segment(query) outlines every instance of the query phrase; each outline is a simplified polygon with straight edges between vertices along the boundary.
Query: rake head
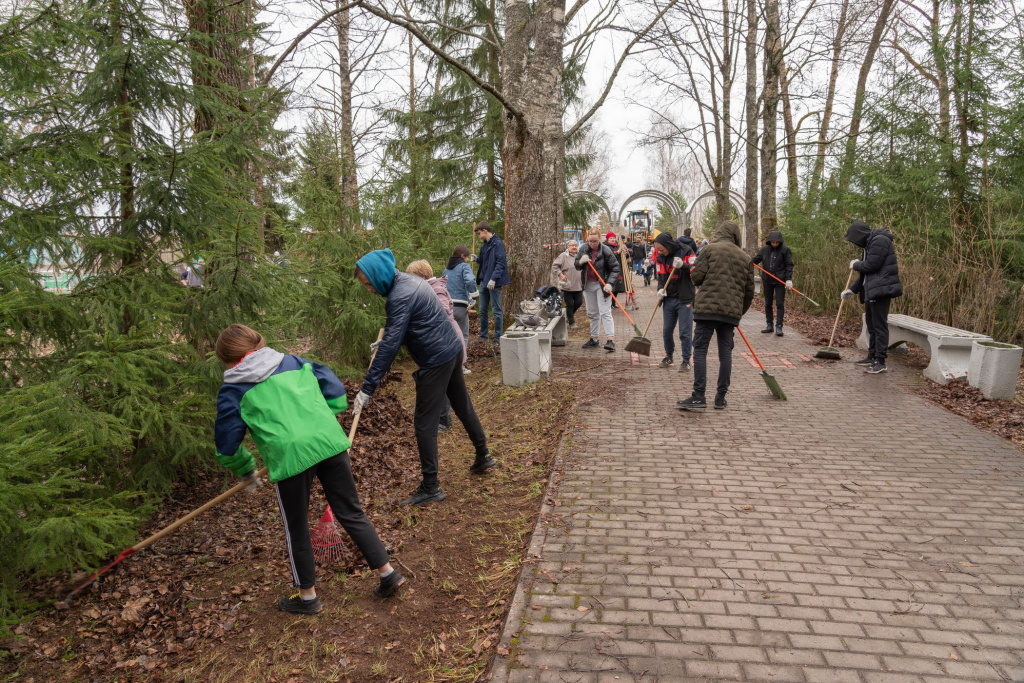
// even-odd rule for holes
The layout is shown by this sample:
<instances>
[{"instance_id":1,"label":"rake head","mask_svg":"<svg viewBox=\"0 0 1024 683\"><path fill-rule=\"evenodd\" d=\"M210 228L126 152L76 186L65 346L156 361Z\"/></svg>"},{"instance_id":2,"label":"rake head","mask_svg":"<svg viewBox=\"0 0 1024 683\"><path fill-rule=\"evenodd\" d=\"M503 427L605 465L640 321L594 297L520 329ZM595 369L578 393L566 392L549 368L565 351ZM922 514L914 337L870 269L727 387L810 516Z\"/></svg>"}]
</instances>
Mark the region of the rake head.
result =
<instances>
[{"instance_id":1,"label":"rake head","mask_svg":"<svg viewBox=\"0 0 1024 683\"><path fill-rule=\"evenodd\" d=\"M339 531L331 509L328 505L319 523L311 532L310 538L315 559L321 566L325 566L347 560L351 557L351 552L346 544L345 539Z\"/></svg>"}]
</instances>

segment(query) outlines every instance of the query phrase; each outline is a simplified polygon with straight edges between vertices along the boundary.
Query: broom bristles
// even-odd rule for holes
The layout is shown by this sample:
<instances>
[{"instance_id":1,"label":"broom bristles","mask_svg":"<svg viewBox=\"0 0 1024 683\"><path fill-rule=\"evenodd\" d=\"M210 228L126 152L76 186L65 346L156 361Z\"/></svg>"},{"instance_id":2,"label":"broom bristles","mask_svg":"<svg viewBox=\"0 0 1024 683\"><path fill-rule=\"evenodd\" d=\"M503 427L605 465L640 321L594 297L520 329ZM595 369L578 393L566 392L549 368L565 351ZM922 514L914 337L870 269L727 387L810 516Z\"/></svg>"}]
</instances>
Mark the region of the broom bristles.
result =
<instances>
[{"instance_id":1,"label":"broom bristles","mask_svg":"<svg viewBox=\"0 0 1024 683\"><path fill-rule=\"evenodd\" d=\"M626 347L626 351L632 353L636 353L640 355L649 356L651 348L651 342L649 339L639 336L630 340Z\"/></svg>"}]
</instances>

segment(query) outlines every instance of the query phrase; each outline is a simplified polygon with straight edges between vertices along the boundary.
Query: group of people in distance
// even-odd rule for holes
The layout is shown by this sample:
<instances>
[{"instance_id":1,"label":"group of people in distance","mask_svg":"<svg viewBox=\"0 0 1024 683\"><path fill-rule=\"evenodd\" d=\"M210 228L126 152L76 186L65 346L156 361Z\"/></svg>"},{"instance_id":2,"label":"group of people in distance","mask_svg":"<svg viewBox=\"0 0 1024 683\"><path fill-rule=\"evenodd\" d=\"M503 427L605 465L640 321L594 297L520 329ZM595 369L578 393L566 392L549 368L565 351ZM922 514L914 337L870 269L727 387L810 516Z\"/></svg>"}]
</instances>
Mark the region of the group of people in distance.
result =
<instances>
[{"instance_id":1,"label":"group of people in distance","mask_svg":"<svg viewBox=\"0 0 1024 683\"><path fill-rule=\"evenodd\" d=\"M380 579L374 593L383 599L392 595L405 583L360 504L348 454L351 445L336 416L350 407L344 384L327 366L269 348L261 334L245 325L232 324L218 336L214 352L226 368L217 399L215 440L217 461L237 475L251 480L251 491L261 484L253 455L242 445L247 433L252 435L274 486L285 531L292 578L298 592L277 602L279 609L296 614L316 614L323 609L315 588L315 565L308 521L308 507L313 478L319 479L334 514ZM416 364L414 428L421 468L421 484L402 504L419 505L445 500L439 481L437 436L454 410L476 450L470 473L480 476L496 465L466 386L469 307L477 295L481 301L481 338L488 338L488 310L495 314L495 340L503 333L501 289L510 282L504 245L485 222L474 227L482 245L479 254L457 245L439 279L427 261L415 261L400 273L390 249L371 251L357 260L355 276L368 292L384 297L387 317L382 338L370 346L373 359L351 407L358 414L370 401L403 344ZM691 397L677 402L680 409L705 410L706 359L712 336L717 337L720 365L713 407L724 410L730 382L734 330L752 302L754 291L752 259L741 249L740 227L728 220L718 226L711 241L698 249L688 234L677 240L661 232L654 242L666 356L659 366L672 366L677 333L680 341L680 371L689 371L692 352L693 388ZM615 351L611 295L622 276L620 259L595 228L582 246L571 242L551 268L564 293L580 292L565 298L570 323L585 300L591 335L583 348L597 348L603 327L606 351ZM902 295L891 232L854 221L846 239L862 248L862 257L849 265L860 277L841 296L859 295L866 308L870 345L865 372L884 372L888 338L887 317L891 298ZM785 291L792 286L793 258L776 230L754 260L786 284L771 287L775 308L767 306L767 332L782 333ZM479 261L476 276L468 264Z\"/></svg>"}]
</instances>

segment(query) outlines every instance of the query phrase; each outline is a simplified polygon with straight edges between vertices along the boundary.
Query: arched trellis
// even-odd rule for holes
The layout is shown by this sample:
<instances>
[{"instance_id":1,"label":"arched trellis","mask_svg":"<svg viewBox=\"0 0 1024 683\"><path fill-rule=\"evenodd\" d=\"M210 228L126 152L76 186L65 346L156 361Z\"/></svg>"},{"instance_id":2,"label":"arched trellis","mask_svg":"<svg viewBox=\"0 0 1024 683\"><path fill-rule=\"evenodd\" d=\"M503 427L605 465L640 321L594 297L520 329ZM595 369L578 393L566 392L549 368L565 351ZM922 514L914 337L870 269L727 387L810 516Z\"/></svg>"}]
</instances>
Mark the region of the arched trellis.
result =
<instances>
[{"instance_id":1,"label":"arched trellis","mask_svg":"<svg viewBox=\"0 0 1024 683\"><path fill-rule=\"evenodd\" d=\"M685 213L683 225L685 227L691 226L694 211L701 203L705 199L715 196L715 190L710 190L696 198L689 206ZM736 209L741 219L745 214L745 209L744 198L735 191L730 190L729 194L733 205ZM745 231L741 231L742 247L746 247L746 236Z\"/></svg>"},{"instance_id":2,"label":"arched trellis","mask_svg":"<svg viewBox=\"0 0 1024 683\"><path fill-rule=\"evenodd\" d=\"M616 222L613 218L610 208L605 199L596 193L585 190L575 190L570 192L570 196L576 196L585 197L597 201L601 206L605 212L610 225L614 228Z\"/></svg>"},{"instance_id":3,"label":"arched trellis","mask_svg":"<svg viewBox=\"0 0 1024 683\"><path fill-rule=\"evenodd\" d=\"M675 222L677 226L682 226L681 221L685 219L685 214L675 199L670 194L660 190L650 189L644 189L632 195L623 202L618 213L616 222L621 219L623 214L631 203L641 198L646 197L652 198L657 202L665 205L669 207Z\"/></svg>"}]
</instances>

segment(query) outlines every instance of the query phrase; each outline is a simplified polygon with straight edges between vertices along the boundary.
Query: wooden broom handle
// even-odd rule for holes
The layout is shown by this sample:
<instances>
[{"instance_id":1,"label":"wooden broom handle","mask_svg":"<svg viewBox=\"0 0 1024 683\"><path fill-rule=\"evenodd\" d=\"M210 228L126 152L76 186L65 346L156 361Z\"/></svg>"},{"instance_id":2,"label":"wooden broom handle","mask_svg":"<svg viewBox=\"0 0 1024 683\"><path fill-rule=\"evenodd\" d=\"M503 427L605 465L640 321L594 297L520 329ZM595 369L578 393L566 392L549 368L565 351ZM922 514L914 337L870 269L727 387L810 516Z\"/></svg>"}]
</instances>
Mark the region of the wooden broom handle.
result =
<instances>
[{"instance_id":1,"label":"wooden broom handle","mask_svg":"<svg viewBox=\"0 0 1024 683\"><path fill-rule=\"evenodd\" d=\"M362 409L360 407L359 411L355 412L350 430L348 435L348 439L351 445L353 443L356 433ZM384 335L385 329L381 328L378 334L377 341L380 342ZM377 348L374 348L369 365L371 366L376 356Z\"/></svg>"},{"instance_id":2,"label":"wooden broom handle","mask_svg":"<svg viewBox=\"0 0 1024 683\"><path fill-rule=\"evenodd\" d=\"M842 309L845 299L841 297L841 301L839 307L828 347L833 348L834 337L836 332ZM854 269L851 269L844 290L848 289L854 273Z\"/></svg>"},{"instance_id":3,"label":"wooden broom handle","mask_svg":"<svg viewBox=\"0 0 1024 683\"><path fill-rule=\"evenodd\" d=\"M640 336L645 337L652 323L658 309L663 300L659 299L645 328L644 333ZM673 267L666 282L665 288L675 273L677 269Z\"/></svg>"}]
</instances>

